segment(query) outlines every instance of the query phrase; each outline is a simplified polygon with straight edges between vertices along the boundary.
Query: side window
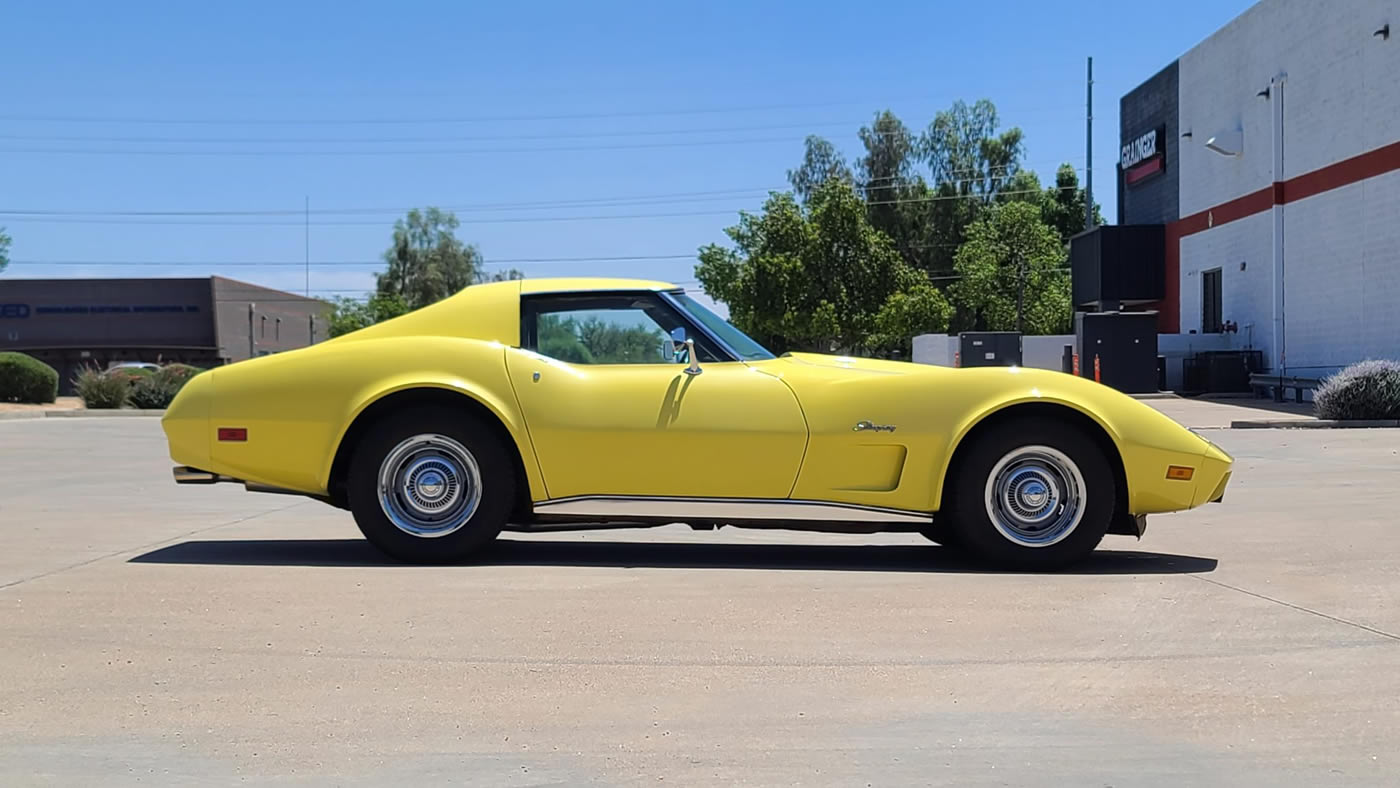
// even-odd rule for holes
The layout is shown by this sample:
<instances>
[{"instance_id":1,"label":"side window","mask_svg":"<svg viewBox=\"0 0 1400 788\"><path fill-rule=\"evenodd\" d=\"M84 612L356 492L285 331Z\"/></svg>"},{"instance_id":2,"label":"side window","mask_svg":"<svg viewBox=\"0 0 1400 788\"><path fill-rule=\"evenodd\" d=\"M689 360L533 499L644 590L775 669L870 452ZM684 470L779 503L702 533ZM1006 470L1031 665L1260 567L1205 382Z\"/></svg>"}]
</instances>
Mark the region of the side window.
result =
<instances>
[{"instance_id":1,"label":"side window","mask_svg":"<svg viewBox=\"0 0 1400 788\"><path fill-rule=\"evenodd\" d=\"M717 361L720 357L703 337L692 335L690 327L668 306L653 294L624 295L601 294L570 296L546 296L527 299L524 304L522 332L525 346L543 355L576 364L655 364L676 363L670 352L669 337L675 327L684 326L688 337L696 340L699 361Z\"/></svg>"}]
</instances>

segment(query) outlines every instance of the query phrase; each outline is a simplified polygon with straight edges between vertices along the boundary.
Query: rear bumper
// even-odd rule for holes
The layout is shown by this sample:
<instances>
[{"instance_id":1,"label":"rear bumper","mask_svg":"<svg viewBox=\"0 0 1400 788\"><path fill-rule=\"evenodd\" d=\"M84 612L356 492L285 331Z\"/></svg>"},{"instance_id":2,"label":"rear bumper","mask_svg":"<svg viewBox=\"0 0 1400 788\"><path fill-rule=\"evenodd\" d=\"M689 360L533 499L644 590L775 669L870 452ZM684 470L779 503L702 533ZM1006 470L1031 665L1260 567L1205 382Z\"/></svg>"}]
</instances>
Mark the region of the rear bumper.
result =
<instances>
[{"instance_id":1,"label":"rear bumper","mask_svg":"<svg viewBox=\"0 0 1400 788\"><path fill-rule=\"evenodd\" d=\"M172 469L174 480L177 484L211 484L223 482L235 482L240 481L231 477L223 476L188 466L179 465Z\"/></svg>"}]
</instances>

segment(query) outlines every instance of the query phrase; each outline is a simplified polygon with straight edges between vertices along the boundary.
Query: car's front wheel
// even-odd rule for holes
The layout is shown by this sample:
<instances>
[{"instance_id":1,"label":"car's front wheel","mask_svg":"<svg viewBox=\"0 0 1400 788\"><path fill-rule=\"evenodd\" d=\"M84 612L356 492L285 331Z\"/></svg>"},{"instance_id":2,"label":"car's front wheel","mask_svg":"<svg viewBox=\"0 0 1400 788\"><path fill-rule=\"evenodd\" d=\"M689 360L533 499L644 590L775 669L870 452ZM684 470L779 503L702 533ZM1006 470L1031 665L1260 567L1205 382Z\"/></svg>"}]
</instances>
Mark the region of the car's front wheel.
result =
<instances>
[{"instance_id":1,"label":"car's front wheel","mask_svg":"<svg viewBox=\"0 0 1400 788\"><path fill-rule=\"evenodd\" d=\"M1084 558L1098 546L1110 524L1116 499L1114 475L1107 457L1094 440L1070 424L1040 420L1021 420L997 425L977 435L958 465L951 494L951 526L959 541L975 554L998 565L1021 569L1055 569Z\"/></svg>"},{"instance_id":2,"label":"car's front wheel","mask_svg":"<svg viewBox=\"0 0 1400 788\"><path fill-rule=\"evenodd\" d=\"M373 425L354 450L347 487L350 508L361 531L370 542L390 556L410 563L448 563L463 560L496 537L507 522L514 498L514 471L504 447L490 429L460 412L436 407L395 414Z\"/></svg>"}]
</instances>

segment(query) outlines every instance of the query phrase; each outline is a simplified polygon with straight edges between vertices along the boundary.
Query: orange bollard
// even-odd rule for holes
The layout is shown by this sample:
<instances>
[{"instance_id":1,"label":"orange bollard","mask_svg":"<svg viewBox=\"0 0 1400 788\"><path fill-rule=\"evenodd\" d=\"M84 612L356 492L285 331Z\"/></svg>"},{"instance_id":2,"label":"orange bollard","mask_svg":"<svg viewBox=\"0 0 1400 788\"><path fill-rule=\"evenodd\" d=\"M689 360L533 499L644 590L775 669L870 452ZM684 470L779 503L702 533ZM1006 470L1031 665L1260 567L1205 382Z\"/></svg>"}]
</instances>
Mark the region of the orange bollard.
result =
<instances>
[{"instance_id":1,"label":"orange bollard","mask_svg":"<svg viewBox=\"0 0 1400 788\"><path fill-rule=\"evenodd\" d=\"M1076 377L1081 375L1078 353L1072 355L1072 374Z\"/></svg>"},{"instance_id":2,"label":"orange bollard","mask_svg":"<svg viewBox=\"0 0 1400 788\"><path fill-rule=\"evenodd\" d=\"M956 351L954 358L954 367L956 368L960 367L960 351Z\"/></svg>"},{"instance_id":3,"label":"orange bollard","mask_svg":"<svg viewBox=\"0 0 1400 788\"><path fill-rule=\"evenodd\" d=\"M1094 360L1094 378L1096 382L1101 382L1101 377L1100 358L1096 353Z\"/></svg>"}]
</instances>

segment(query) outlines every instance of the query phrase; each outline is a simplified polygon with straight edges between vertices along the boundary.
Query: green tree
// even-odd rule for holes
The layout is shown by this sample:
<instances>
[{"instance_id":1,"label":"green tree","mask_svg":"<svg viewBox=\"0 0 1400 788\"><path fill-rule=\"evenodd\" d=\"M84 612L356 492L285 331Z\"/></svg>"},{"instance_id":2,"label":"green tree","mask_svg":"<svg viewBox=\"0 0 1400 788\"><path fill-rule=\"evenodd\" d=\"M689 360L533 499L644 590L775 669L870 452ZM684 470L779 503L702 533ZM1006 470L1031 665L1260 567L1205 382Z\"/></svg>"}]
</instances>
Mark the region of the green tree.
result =
<instances>
[{"instance_id":1,"label":"green tree","mask_svg":"<svg viewBox=\"0 0 1400 788\"><path fill-rule=\"evenodd\" d=\"M396 294L375 293L365 301L344 297L332 298L329 316L329 335L333 338L406 313L410 311L404 301Z\"/></svg>"},{"instance_id":2,"label":"green tree","mask_svg":"<svg viewBox=\"0 0 1400 788\"><path fill-rule=\"evenodd\" d=\"M1036 204L1040 210L1042 220L1056 231L1062 243L1067 245L1070 238L1084 230L1086 191L1080 188L1076 171L1072 165L1065 163L1058 168L1054 185L1042 189L1039 179L1034 172L1022 170L1017 173L998 196L999 202L1024 202ZM1101 226L1104 221L1098 202L1095 202L1095 226Z\"/></svg>"},{"instance_id":3,"label":"green tree","mask_svg":"<svg viewBox=\"0 0 1400 788\"><path fill-rule=\"evenodd\" d=\"M1017 127L999 133L1000 120L995 106L990 100L982 99L971 105L959 100L948 109L938 112L920 140L920 156L930 169L933 184L937 187L951 186L958 195L978 197L983 205L988 204L1002 188L1020 170L1020 160L1024 151L1023 132Z\"/></svg>"},{"instance_id":4,"label":"green tree","mask_svg":"<svg viewBox=\"0 0 1400 788\"><path fill-rule=\"evenodd\" d=\"M736 249L711 244L701 249L695 275L709 296L728 305L733 323L775 350L857 351L888 346L890 340L877 332L877 315L895 293L913 290L926 300L929 296L916 288L930 286L926 275L905 263L889 238L870 225L866 204L848 181L830 178L815 189L804 205L790 193L772 193L760 214L741 213L738 225L725 229ZM895 326L895 314L930 315L930 310L917 311L898 306L892 307L885 324ZM906 326L917 333L944 330L946 323Z\"/></svg>"},{"instance_id":5,"label":"green tree","mask_svg":"<svg viewBox=\"0 0 1400 788\"><path fill-rule=\"evenodd\" d=\"M489 278L483 270L483 259L478 249L458 239L454 233L460 223L453 213L430 207L425 211L413 210L395 223L391 247L383 254L388 268L377 276L376 289L379 294L397 296L411 309L417 309L452 295L468 286Z\"/></svg>"},{"instance_id":6,"label":"green tree","mask_svg":"<svg viewBox=\"0 0 1400 788\"><path fill-rule=\"evenodd\" d=\"M875 315L875 332L871 341L872 346L883 351L912 354L912 337L922 334L943 332L947 328L953 311L952 307L941 291L926 283L921 283L907 290L893 293Z\"/></svg>"},{"instance_id":7,"label":"green tree","mask_svg":"<svg viewBox=\"0 0 1400 788\"><path fill-rule=\"evenodd\" d=\"M1041 198L1041 211L1043 220L1056 230L1063 243L1067 244L1072 236L1085 230L1086 202L1088 198L1084 189L1080 188L1077 172L1072 165L1065 163L1057 169L1055 185L1046 189ZM1094 224L1099 227L1105 223L1099 205L1096 201L1094 207Z\"/></svg>"},{"instance_id":8,"label":"green tree","mask_svg":"<svg viewBox=\"0 0 1400 788\"><path fill-rule=\"evenodd\" d=\"M917 172L919 140L892 111L886 110L877 114L870 126L862 127L858 133L866 154L857 162L857 180L867 201L870 223L893 240L902 257L911 265L927 270L932 263L929 220L932 194L924 178Z\"/></svg>"},{"instance_id":9,"label":"green tree","mask_svg":"<svg viewBox=\"0 0 1400 788\"><path fill-rule=\"evenodd\" d=\"M9 259L8 254L12 238L5 233L5 228L0 227L0 272L3 272L7 267L9 263Z\"/></svg>"},{"instance_id":10,"label":"green tree","mask_svg":"<svg viewBox=\"0 0 1400 788\"><path fill-rule=\"evenodd\" d=\"M798 168L788 171L787 177L799 199L806 201L817 187L833 177L849 181L853 181L853 175L843 156L836 149L832 143L824 138L810 134L804 141L804 155L802 164Z\"/></svg>"},{"instance_id":11,"label":"green tree","mask_svg":"<svg viewBox=\"0 0 1400 788\"><path fill-rule=\"evenodd\" d=\"M918 156L928 167L932 190L920 213L924 235L922 242L926 251L920 259L920 266L932 276L945 276L952 270L955 251L964 242L966 229L990 203L1016 179L1024 146L1022 132L1018 127L999 132L1000 121L995 104L984 98L971 105L958 100L949 109L938 112L919 140Z\"/></svg>"},{"instance_id":12,"label":"green tree","mask_svg":"<svg viewBox=\"0 0 1400 788\"><path fill-rule=\"evenodd\" d=\"M967 229L967 241L957 250L954 267L959 279L949 290L957 312L956 325L967 330L1019 330L1029 334L1051 334L1068 332L1071 320L1069 276L1066 271L1066 250L1055 230L1042 220L1040 206L1033 202L1014 201L991 207Z\"/></svg>"},{"instance_id":13,"label":"green tree","mask_svg":"<svg viewBox=\"0 0 1400 788\"><path fill-rule=\"evenodd\" d=\"M663 336L657 328L642 326L621 326L592 316L581 321L556 315L541 315L536 327L538 348L543 355L570 362L585 364L618 364L652 362L660 361Z\"/></svg>"}]
</instances>

